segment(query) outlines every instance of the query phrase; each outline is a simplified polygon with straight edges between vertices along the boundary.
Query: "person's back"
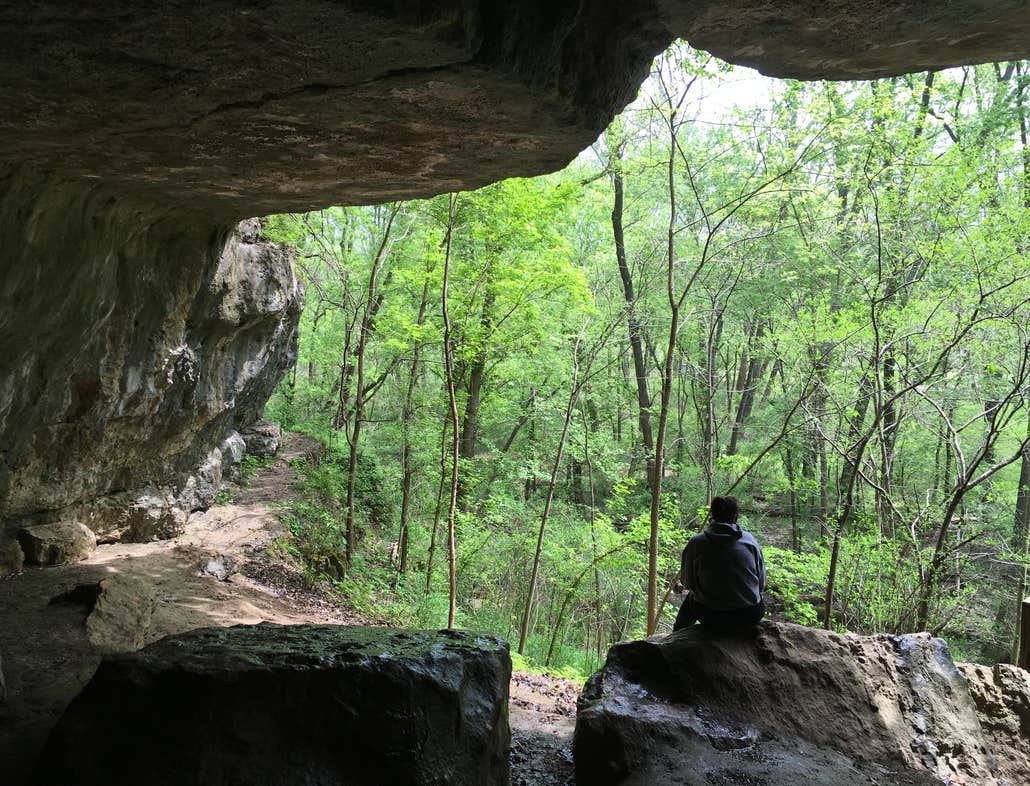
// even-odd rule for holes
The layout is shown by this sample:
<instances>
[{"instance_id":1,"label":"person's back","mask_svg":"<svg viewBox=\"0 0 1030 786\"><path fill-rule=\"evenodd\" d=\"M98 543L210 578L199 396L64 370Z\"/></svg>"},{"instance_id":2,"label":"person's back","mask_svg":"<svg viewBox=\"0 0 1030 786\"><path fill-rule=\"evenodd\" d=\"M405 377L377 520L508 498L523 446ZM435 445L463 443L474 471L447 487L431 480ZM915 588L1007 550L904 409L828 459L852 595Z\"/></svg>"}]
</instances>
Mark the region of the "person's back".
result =
<instances>
[{"instance_id":1,"label":"person's back","mask_svg":"<svg viewBox=\"0 0 1030 786\"><path fill-rule=\"evenodd\" d=\"M758 622L765 613L761 595L767 581L762 550L751 534L741 529L737 523L739 505L734 497L715 497L712 502L711 513L712 523L701 533L691 538L682 555L681 579L689 593L677 618L674 629L688 626L698 621L707 626L728 629L742 627Z\"/></svg>"}]
</instances>

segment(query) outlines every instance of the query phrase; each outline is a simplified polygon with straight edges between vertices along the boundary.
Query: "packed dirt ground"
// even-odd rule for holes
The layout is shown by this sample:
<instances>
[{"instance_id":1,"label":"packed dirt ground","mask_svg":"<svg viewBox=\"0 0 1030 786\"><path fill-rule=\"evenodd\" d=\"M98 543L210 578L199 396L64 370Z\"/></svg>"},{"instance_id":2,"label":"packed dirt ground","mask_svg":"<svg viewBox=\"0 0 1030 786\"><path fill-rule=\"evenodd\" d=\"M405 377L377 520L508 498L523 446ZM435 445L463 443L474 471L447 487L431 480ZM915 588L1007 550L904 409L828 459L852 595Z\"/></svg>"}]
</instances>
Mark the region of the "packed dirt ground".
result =
<instances>
[{"instance_id":1,"label":"packed dirt ground","mask_svg":"<svg viewBox=\"0 0 1030 786\"><path fill-rule=\"evenodd\" d=\"M268 621L283 624L378 624L382 621L364 619L330 601L320 589L310 587L294 564L269 546L284 533L276 506L290 497L296 477L292 464L318 444L303 435L287 434L278 456L232 493L232 500L192 516L184 533L175 539L141 544L101 544L90 558L68 566L30 569L0 581L0 650L8 700L0 703L0 754L5 786L24 783L52 725L96 669L104 652L131 649L169 635L200 627ZM564 786L573 782L571 743L579 685L570 681L515 672L511 682L512 786ZM102 603L98 602L97 582L106 579Z\"/></svg>"}]
</instances>

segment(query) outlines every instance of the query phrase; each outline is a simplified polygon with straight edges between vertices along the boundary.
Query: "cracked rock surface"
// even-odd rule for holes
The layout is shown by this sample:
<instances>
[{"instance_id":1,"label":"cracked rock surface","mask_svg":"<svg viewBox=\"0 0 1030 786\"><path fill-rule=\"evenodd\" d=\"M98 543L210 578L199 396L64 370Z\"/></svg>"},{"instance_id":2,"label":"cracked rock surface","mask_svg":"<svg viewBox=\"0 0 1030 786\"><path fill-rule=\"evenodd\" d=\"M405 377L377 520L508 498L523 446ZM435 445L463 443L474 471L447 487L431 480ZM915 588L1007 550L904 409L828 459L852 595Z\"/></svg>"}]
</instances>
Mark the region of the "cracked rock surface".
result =
<instances>
[{"instance_id":1,"label":"cracked rock surface","mask_svg":"<svg viewBox=\"0 0 1030 786\"><path fill-rule=\"evenodd\" d=\"M235 428L255 421L269 395L294 358L302 294L293 270L293 251L261 239L256 220L222 232L202 216L118 196L99 185L87 189L29 166L0 174L0 223L8 240L0 249L0 359L0 530L58 521L80 521L103 538L141 540L170 537L181 532L191 508L204 506L217 490L205 489L198 506L196 485L187 481L197 467L225 457L211 453Z\"/></svg>"}]
</instances>

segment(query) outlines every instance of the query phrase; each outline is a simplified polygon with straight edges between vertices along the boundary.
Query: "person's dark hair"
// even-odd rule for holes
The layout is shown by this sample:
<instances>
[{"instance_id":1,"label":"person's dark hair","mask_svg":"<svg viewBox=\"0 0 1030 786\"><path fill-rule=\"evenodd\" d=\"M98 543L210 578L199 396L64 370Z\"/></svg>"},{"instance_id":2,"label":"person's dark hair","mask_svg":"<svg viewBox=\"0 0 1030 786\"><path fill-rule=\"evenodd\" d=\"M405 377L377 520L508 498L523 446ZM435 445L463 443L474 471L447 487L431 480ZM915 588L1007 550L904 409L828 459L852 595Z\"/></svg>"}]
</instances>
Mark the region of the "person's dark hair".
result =
<instances>
[{"instance_id":1,"label":"person's dark hair","mask_svg":"<svg viewBox=\"0 0 1030 786\"><path fill-rule=\"evenodd\" d=\"M717 496L712 499L710 511L712 520L717 522L730 523L736 523L738 519L740 510L738 501L735 497L729 496Z\"/></svg>"}]
</instances>

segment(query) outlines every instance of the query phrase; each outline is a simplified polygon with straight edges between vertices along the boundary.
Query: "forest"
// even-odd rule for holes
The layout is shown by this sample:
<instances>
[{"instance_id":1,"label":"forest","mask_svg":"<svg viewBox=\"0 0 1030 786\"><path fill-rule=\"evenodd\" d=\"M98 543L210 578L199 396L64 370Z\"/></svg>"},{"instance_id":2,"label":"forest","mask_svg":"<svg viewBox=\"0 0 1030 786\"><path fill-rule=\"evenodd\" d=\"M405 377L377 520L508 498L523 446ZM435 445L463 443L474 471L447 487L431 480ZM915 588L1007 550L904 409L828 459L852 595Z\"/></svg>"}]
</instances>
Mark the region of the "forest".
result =
<instances>
[{"instance_id":1,"label":"forest","mask_svg":"<svg viewBox=\"0 0 1030 786\"><path fill-rule=\"evenodd\" d=\"M265 234L298 248L298 272L307 286L297 362L266 409L267 417L325 442L325 457L304 467L300 497L282 512L290 533L276 545L344 603L399 626L473 628L506 636L519 665L579 676L594 670L614 641L670 630L676 610L680 550L702 526L711 496L731 493L741 499L745 525L763 545L770 574L767 603L776 619L861 633L929 631L946 638L957 659L1010 660L1020 599L1026 592L1030 471L1030 273L1026 261L1030 222L1029 63L996 63L866 82L761 81L759 101L734 101L736 70L678 43L658 59L639 96L575 162L561 172L423 200L266 217Z\"/></svg>"}]
</instances>

